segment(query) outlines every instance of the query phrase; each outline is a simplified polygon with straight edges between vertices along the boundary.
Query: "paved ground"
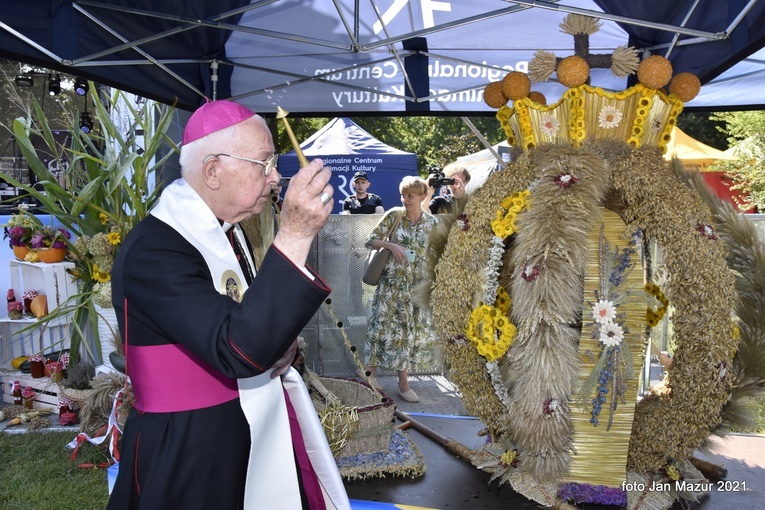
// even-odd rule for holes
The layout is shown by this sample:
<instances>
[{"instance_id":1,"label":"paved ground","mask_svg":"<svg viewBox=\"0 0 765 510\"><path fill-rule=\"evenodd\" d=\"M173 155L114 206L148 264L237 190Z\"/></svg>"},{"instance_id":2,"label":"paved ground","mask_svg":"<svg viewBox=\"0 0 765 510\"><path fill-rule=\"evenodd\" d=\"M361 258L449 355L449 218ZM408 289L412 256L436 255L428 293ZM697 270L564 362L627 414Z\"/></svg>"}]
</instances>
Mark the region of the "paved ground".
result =
<instances>
[{"instance_id":1,"label":"paved ground","mask_svg":"<svg viewBox=\"0 0 765 510\"><path fill-rule=\"evenodd\" d=\"M447 510L532 510L540 507L505 486L498 487L496 483L490 483L488 475L479 471L434 440L411 428L407 431L422 452L426 462L426 474L414 479L390 478L351 482L346 484L351 499L392 503ZM697 452L696 456L727 468L727 477L720 481L712 480L712 491L699 502L685 508L704 510L762 510L765 506L765 436L734 434L711 440L712 452ZM397 408L443 437L454 440L472 449L478 449L486 439L477 433L485 427L480 421L468 416L455 387L443 376L410 376L411 386L422 399L417 403L407 403L397 394L397 378L393 376L379 376L378 380L384 392L395 401ZM597 505L578 505L581 510L602 510L616 508Z\"/></svg>"},{"instance_id":2,"label":"paved ground","mask_svg":"<svg viewBox=\"0 0 765 510\"><path fill-rule=\"evenodd\" d=\"M468 414L461 400L460 395L456 388L450 383L446 377L438 375L409 375L410 387L420 396L420 402L414 403L407 402L399 395L398 390L397 376L380 375L377 379L385 394L394 400L398 409L404 413L415 412L431 414L464 416Z\"/></svg>"}]
</instances>

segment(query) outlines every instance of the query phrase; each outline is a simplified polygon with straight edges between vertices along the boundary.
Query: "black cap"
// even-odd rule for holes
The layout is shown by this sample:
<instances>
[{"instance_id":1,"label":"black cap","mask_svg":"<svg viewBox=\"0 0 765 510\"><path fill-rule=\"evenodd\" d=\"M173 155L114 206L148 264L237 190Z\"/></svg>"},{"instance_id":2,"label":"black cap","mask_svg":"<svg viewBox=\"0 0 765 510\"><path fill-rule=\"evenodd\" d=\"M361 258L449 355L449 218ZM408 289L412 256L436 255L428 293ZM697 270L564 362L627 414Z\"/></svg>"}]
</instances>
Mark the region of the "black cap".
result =
<instances>
[{"instance_id":1,"label":"black cap","mask_svg":"<svg viewBox=\"0 0 765 510\"><path fill-rule=\"evenodd\" d=\"M350 182L354 182L358 179L362 179L369 180L366 172L359 171L354 174Z\"/></svg>"}]
</instances>

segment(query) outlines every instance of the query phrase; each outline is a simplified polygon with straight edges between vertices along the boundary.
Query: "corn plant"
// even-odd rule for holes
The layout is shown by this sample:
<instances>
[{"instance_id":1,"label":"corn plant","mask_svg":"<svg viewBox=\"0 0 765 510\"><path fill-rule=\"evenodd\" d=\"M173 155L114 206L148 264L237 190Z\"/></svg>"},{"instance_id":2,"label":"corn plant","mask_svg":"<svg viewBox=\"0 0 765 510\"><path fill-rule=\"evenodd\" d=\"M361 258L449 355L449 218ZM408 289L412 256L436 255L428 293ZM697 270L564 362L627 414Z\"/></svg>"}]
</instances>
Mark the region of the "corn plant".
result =
<instances>
[{"instance_id":1,"label":"corn plant","mask_svg":"<svg viewBox=\"0 0 765 510\"><path fill-rule=\"evenodd\" d=\"M74 362L83 350L98 362L102 346L97 329L98 314L95 304L108 307L111 299L111 264L125 235L150 211L160 194L160 169L178 147L167 135L174 108L149 101L132 104L121 91L100 95L91 82L89 96L93 105L97 128L87 134L78 129L79 114L70 118L71 146L58 147L48 121L36 100L23 117L17 118L13 124L13 130L20 148L38 182L35 186L27 185L6 174L0 173L7 182L21 190L41 204L41 208L74 234L68 245L69 257L75 266L69 273L79 282L79 292L42 319L47 321L72 313L71 357ZM41 137L48 152L57 156L56 165L64 170L59 179L40 159L31 139ZM117 124L111 114L119 103L129 110L131 125ZM93 340L94 354L86 340L88 330ZM94 248L95 240L101 240L101 251ZM163 155L163 147L171 148Z\"/></svg>"}]
</instances>

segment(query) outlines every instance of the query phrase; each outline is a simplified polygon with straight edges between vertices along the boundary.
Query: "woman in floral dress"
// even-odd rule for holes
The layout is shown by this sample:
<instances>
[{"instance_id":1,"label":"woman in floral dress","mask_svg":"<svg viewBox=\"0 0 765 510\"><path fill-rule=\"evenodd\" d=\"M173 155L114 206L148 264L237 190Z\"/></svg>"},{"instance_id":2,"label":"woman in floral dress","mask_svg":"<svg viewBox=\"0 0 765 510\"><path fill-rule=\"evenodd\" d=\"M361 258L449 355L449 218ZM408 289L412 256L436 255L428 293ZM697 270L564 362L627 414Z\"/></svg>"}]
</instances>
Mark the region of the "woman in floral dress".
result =
<instances>
[{"instance_id":1,"label":"woman in floral dress","mask_svg":"<svg viewBox=\"0 0 765 510\"><path fill-rule=\"evenodd\" d=\"M412 290L422 280L430 234L439 220L422 209L422 203L427 192L427 183L419 177L406 176L399 186L403 208L394 208L388 211L371 233L365 246L374 249L383 247L391 251L391 255L373 296L368 324L367 353L367 363L373 379L376 367L381 366L398 371L398 391L403 399L409 402L419 402L419 396L410 388L407 375L410 363L422 362L432 342L432 333L430 313L417 307L413 301ZM401 218L397 228L388 241L384 240L401 213Z\"/></svg>"}]
</instances>

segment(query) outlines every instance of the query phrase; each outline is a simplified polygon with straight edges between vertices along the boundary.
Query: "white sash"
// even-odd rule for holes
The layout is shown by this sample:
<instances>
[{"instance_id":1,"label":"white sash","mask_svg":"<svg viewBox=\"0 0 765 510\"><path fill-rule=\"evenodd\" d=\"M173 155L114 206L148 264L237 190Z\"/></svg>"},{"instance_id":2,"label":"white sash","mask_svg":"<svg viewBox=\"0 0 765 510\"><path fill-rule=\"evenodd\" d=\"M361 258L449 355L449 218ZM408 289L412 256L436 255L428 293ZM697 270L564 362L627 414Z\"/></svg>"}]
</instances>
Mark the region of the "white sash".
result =
<instances>
[{"instance_id":1,"label":"white sash","mask_svg":"<svg viewBox=\"0 0 765 510\"><path fill-rule=\"evenodd\" d=\"M245 494L245 509L263 508L302 509L287 411L281 378L271 378L270 370L261 375L238 380L240 403L250 426L251 446ZM181 178L166 187L151 214L175 229L201 253L207 264L214 282L221 293L238 291L239 300L247 288L247 284L233 250L217 218L188 183ZM325 493L333 502L327 502L327 508L350 509L350 504L324 434L301 377L293 368L283 378L299 421L308 453ZM237 224L235 232L242 247L247 246ZM254 270L251 255L246 253L250 267Z\"/></svg>"}]
</instances>

